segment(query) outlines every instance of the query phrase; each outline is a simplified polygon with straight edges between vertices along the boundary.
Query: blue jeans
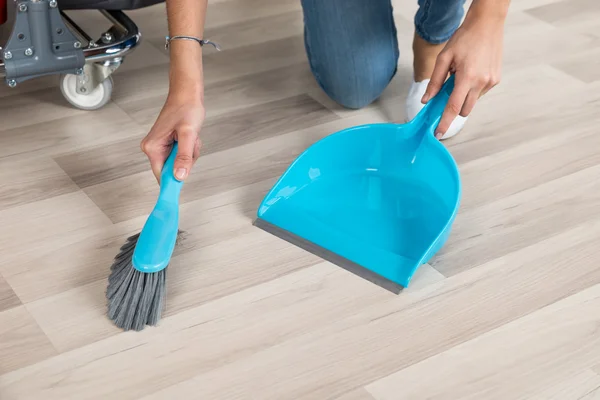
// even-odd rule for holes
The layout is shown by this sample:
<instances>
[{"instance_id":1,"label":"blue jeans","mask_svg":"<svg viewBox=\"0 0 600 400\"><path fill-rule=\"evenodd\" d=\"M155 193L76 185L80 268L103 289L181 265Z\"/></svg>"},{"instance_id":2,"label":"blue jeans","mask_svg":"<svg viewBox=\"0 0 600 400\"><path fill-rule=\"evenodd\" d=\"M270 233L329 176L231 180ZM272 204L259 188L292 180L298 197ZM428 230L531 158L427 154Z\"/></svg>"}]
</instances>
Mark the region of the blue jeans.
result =
<instances>
[{"instance_id":1,"label":"blue jeans","mask_svg":"<svg viewBox=\"0 0 600 400\"><path fill-rule=\"evenodd\" d=\"M335 101L346 108L357 109L368 105L379 97L396 73L399 54L396 29L392 11L391 0L301 0L304 14L304 31L306 51L312 72L321 88ZM414 19L415 29L418 35L428 42L436 44L445 42L451 37L462 21L465 0L417 0L419 7Z\"/></svg>"}]
</instances>

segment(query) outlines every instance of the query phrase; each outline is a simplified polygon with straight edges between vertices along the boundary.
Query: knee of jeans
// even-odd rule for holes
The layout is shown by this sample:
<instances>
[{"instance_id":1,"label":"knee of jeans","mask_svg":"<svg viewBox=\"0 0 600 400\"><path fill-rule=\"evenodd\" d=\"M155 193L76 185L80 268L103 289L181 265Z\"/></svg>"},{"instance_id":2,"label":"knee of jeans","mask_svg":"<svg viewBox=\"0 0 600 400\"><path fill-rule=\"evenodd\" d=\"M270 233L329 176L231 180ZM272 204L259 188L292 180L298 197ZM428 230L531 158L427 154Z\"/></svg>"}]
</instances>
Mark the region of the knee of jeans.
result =
<instances>
[{"instance_id":1,"label":"knee of jeans","mask_svg":"<svg viewBox=\"0 0 600 400\"><path fill-rule=\"evenodd\" d=\"M397 65L397 58L379 55L368 58L355 57L347 62L325 68L313 68L313 72L322 88L330 98L343 107L350 109L359 109L363 108L379 98L395 74Z\"/></svg>"}]
</instances>

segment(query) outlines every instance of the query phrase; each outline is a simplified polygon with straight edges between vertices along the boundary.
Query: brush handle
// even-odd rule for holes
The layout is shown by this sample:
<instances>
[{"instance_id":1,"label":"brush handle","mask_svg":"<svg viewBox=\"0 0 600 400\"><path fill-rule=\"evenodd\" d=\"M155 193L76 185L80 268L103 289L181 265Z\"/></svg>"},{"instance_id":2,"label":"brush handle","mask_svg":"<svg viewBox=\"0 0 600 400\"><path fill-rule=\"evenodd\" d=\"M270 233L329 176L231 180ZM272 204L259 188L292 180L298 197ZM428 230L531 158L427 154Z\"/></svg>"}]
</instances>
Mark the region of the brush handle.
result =
<instances>
[{"instance_id":1,"label":"brush handle","mask_svg":"<svg viewBox=\"0 0 600 400\"><path fill-rule=\"evenodd\" d=\"M141 272L150 273L157 272L167 267L170 261L177 237L179 218L179 198L183 182L176 179L173 172L174 162L177 154L178 146L176 141L165 163L161 173L160 192L155 206L144 226L137 241L132 260L133 267Z\"/></svg>"},{"instance_id":2,"label":"brush handle","mask_svg":"<svg viewBox=\"0 0 600 400\"><path fill-rule=\"evenodd\" d=\"M453 73L442 86L441 90L424 106L423 115L425 120L424 122L428 129L428 133L433 133L441 120L441 118L454 88L455 78Z\"/></svg>"},{"instance_id":3,"label":"brush handle","mask_svg":"<svg viewBox=\"0 0 600 400\"><path fill-rule=\"evenodd\" d=\"M174 164L178 149L178 143L174 142L171 152L164 164L161 173L159 201L168 201L178 203L181 189L183 182L176 179L174 175Z\"/></svg>"}]
</instances>

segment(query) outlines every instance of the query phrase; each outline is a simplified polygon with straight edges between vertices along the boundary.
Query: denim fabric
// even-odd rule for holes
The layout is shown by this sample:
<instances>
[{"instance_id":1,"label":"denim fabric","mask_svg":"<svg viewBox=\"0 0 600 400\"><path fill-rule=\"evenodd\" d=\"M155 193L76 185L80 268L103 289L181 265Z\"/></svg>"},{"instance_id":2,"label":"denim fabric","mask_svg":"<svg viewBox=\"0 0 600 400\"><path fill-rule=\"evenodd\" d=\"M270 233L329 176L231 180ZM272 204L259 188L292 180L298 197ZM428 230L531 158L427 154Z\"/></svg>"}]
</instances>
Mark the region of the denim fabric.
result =
<instances>
[{"instance_id":1,"label":"denim fabric","mask_svg":"<svg viewBox=\"0 0 600 400\"><path fill-rule=\"evenodd\" d=\"M392 11L391 0L301 0L303 9L305 45L311 69L319 85L334 101L347 108L356 109L364 107L378 98L396 73L399 54L396 29ZM441 43L447 41L462 21L464 0L418 0L419 7L414 19L416 32L424 39L433 43Z\"/></svg>"},{"instance_id":2,"label":"denim fabric","mask_svg":"<svg viewBox=\"0 0 600 400\"><path fill-rule=\"evenodd\" d=\"M414 21L417 34L425 40L433 44L438 44L447 42L459 26L462 20L464 13L464 7L465 0L418 0L419 7L415 15Z\"/></svg>"}]
</instances>

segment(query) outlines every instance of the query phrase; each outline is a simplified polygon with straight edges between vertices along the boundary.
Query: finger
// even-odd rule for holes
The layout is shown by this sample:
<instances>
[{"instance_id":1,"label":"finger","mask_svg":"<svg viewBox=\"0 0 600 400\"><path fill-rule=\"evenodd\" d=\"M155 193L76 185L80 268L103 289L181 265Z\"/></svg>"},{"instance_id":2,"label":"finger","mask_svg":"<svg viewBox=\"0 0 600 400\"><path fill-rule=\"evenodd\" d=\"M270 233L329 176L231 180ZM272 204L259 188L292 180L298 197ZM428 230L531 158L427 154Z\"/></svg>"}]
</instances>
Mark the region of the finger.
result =
<instances>
[{"instance_id":1,"label":"finger","mask_svg":"<svg viewBox=\"0 0 600 400\"><path fill-rule=\"evenodd\" d=\"M450 67L452 61L452 57L451 53L443 52L437 57L435 66L432 75L422 99L422 103L426 103L432 98L439 92L447 77Z\"/></svg>"},{"instance_id":2,"label":"finger","mask_svg":"<svg viewBox=\"0 0 600 400\"><path fill-rule=\"evenodd\" d=\"M476 103L481 96L481 91L472 89L474 90L469 91L461 110L460 115L463 117L467 117L472 111Z\"/></svg>"},{"instance_id":3,"label":"finger","mask_svg":"<svg viewBox=\"0 0 600 400\"><path fill-rule=\"evenodd\" d=\"M158 183L160 184L160 177L163 166L166 159L170 150L170 143L168 147L164 147L164 144L155 139L149 134L141 143L141 148L148 158L151 166L151 169Z\"/></svg>"},{"instance_id":4,"label":"finger","mask_svg":"<svg viewBox=\"0 0 600 400\"><path fill-rule=\"evenodd\" d=\"M480 98L485 95L489 91L493 88L498 84L498 82L497 78L491 78L484 87L480 94L479 95Z\"/></svg>"},{"instance_id":5,"label":"finger","mask_svg":"<svg viewBox=\"0 0 600 400\"><path fill-rule=\"evenodd\" d=\"M164 164L164 160L161 157L157 156L149 156L150 163L151 165L151 169L158 183L160 184L160 182L161 172Z\"/></svg>"},{"instance_id":6,"label":"finger","mask_svg":"<svg viewBox=\"0 0 600 400\"><path fill-rule=\"evenodd\" d=\"M455 86L449 99L435 132L435 136L439 138L445 134L453 121L459 115L470 89L469 83L464 79L457 76Z\"/></svg>"},{"instance_id":7,"label":"finger","mask_svg":"<svg viewBox=\"0 0 600 400\"><path fill-rule=\"evenodd\" d=\"M194 150L193 159L194 163L196 162L200 155L201 142L198 136L196 139Z\"/></svg>"},{"instance_id":8,"label":"finger","mask_svg":"<svg viewBox=\"0 0 600 400\"><path fill-rule=\"evenodd\" d=\"M177 179L181 181L186 179L190 172L194 162L194 156L193 158L196 142L197 134L192 127L182 127L177 130L178 149L174 164L174 174Z\"/></svg>"}]
</instances>

